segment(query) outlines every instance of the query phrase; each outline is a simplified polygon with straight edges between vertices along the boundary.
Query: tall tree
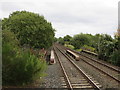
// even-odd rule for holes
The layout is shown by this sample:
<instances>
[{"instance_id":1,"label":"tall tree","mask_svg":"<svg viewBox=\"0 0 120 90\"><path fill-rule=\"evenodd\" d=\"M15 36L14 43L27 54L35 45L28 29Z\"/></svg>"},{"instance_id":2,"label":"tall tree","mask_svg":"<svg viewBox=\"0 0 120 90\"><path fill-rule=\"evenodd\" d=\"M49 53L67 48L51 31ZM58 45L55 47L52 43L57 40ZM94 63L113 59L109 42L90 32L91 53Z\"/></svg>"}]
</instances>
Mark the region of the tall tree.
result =
<instances>
[{"instance_id":1,"label":"tall tree","mask_svg":"<svg viewBox=\"0 0 120 90\"><path fill-rule=\"evenodd\" d=\"M64 45L65 42L64 41L62 37L60 37L59 36L58 41L60 44Z\"/></svg>"},{"instance_id":2,"label":"tall tree","mask_svg":"<svg viewBox=\"0 0 120 90\"><path fill-rule=\"evenodd\" d=\"M33 12L21 11L15 11L17 12L12 12L14 13L10 14L9 18L4 18L6 19L2 20L3 23L2 24L3 28L2 26L3 31L4 29L8 29L15 33L16 34L18 39L19 39L21 45L27 44L31 46L31 47L38 48L47 48L52 45L52 43L54 39L54 31L55 31L52 27L51 23L46 20L45 20L44 16L40 16L39 14L31 13Z\"/></svg>"},{"instance_id":3,"label":"tall tree","mask_svg":"<svg viewBox=\"0 0 120 90\"><path fill-rule=\"evenodd\" d=\"M73 38L69 35L65 35L67 36L64 36L63 40L64 38L64 42L65 41L71 42L69 41Z\"/></svg>"},{"instance_id":4,"label":"tall tree","mask_svg":"<svg viewBox=\"0 0 120 90\"><path fill-rule=\"evenodd\" d=\"M82 34L78 34L73 37L71 41L71 44L76 48L74 49L79 49L80 48L84 45L87 44L87 46L90 42L89 39L86 35L81 33Z\"/></svg>"}]
</instances>

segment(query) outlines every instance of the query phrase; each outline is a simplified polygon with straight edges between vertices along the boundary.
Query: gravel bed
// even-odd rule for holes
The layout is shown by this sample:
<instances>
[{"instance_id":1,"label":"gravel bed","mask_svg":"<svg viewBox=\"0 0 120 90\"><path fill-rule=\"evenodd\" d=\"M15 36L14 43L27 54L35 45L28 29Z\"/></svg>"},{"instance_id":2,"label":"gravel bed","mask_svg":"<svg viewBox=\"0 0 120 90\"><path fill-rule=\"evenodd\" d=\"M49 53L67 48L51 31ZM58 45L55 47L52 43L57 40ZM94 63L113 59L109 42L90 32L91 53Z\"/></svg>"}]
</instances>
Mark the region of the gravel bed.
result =
<instances>
[{"instance_id":1,"label":"gravel bed","mask_svg":"<svg viewBox=\"0 0 120 90\"><path fill-rule=\"evenodd\" d=\"M62 61L63 66L65 69L65 70L69 76L70 77L76 77L76 79L79 74L78 70L74 67L71 63L62 53L58 51L59 52L57 52L60 58L61 58L61 63Z\"/></svg>"},{"instance_id":2,"label":"gravel bed","mask_svg":"<svg viewBox=\"0 0 120 90\"><path fill-rule=\"evenodd\" d=\"M84 72L89 74L91 76L102 85L102 89L111 88L115 88L115 90L119 88L120 88L120 85L118 84L119 83L109 77L98 71L98 70L84 62L83 60L78 61L74 60L74 61Z\"/></svg>"},{"instance_id":3,"label":"gravel bed","mask_svg":"<svg viewBox=\"0 0 120 90\"><path fill-rule=\"evenodd\" d=\"M99 59L98 58L98 57L92 55L82 52L82 54L90 57L97 60L102 63L106 64L114 68L119 69L120 69L120 67L114 65L103 60Z\"/></svg>"},{"instance_id":4,"label":"gravel bed","mask_svg":"<svg viewBox=\"0 0 120 90\"><path fill-rule=\"evenodd\" d=\"M48 69L46 73L49 75L46 77L45 78L45 88L62 88L61 84L62 86L62 83L60 77L64 76L63 75L62 70L61 72L61 68L57 59L57 57L55 57L56 63L52 65L48 65Z\"/></svg>"},{"instance_id":5,"label":"gravel bed","mask_svg":"<svg viewBox=\"0 0 120 90\"><path fill-rule=\"evenodd\" d=\"M82 60L78 61L76 61L74 60L77 65L81 67L80 68L90 75L97 81L102 85L103 89L108 88L119 88L119 84L114 80L100 72L98 70L87 64L83 61Z\"/></svg>"},{"instance_id":6,"label":"gravel bed","mask_svg":"<svg viewBox=\"0 0 120 90\"><path fill-rule=\"evenodd\" d=\"M97 66L97 68L98 68L113 76L117 79L118 79L119 73L118 72L111 69L107 67L105 67L105 66L98 63L94 61L89 59L90 58L83 57L85 56L80 55L81 58L95 66Z\"/></svg>"},{"instance_id":7,"label":"gravel bed","mask_svg":"<svg viewBox=\"0 0 120 90\"><path fill-rule=\"evenodd\" d=\"M55 57L56 63L51 65L49 63L46 71L46 75L47 74L42 80L43 80L39 87L42 88L62 88L62 84L61 77L63 77L63 72L62 74L61 68L57 59L57 57ZM48 56L50 53L50 51L48 51ZM47 61L48 61L48 60L47 59Z\"/></svg>"},{"instance_id":8,"label":"gravel bed","mask_svg":"<svg viewBox=\"0 0 120 90\"><path fill-rule=\"evenodd\" d=\"M78 70L79 69L77 69L72 65L74 64L70 64L72 63L63 55L59 52L58 53L61 59L61 63L62 62L67 74L68 75L71 82L72 83L76 84L75 83L77 84L82 83L80 84L84 84L88 83L90 85L89 83ZM75 88L74 85L73 87ZM92 78L92 80L93 80L93 79ZM78 85L78 87L79 87L79 86Z\"/></svg>"}]
</instances>

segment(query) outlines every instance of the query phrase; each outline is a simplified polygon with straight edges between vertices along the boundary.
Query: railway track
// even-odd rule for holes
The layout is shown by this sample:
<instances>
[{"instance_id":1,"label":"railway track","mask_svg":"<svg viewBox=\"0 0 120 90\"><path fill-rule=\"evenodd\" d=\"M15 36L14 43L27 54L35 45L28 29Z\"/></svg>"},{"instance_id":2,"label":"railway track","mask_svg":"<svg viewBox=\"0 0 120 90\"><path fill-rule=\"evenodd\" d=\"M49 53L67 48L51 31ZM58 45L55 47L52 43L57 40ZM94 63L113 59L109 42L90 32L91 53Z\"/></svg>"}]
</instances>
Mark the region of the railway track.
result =
<instances>
[{"instance_id":1,"label":"railway track","mask_svg":"<svg viewBox=\"0 0 120 90\"><path fill-rule=\"evenodd\" d=\"M107 67L93 61L90 61L90 59L85 57L82 57L82 60L88 64L95 68L101 72L112 78L114 80L118 82L119 83L120 83L119 76L119 72L113 70L112 68L112 70L109 68L105 68Z\"/></svg>"},{"instance_id":2,"label":"railway track","mask_svg":"<svg viewBox=\"0 0 120 90\"><path fill-rule=\"evenodd\" d=\"M80 67L79 67L73 62L74 61L70 59L72 58L70 58L62 51L57 47L54 46L55 53L57 57L61 67L64 74L64 75L66 82L66 86L72 90L75 88L80 88L91 89L95 89L100 90L101 85L94 80L93 79L93 78L89 76L85 73L83 73L85 72L81 70Z\"/></svg>"},{"instance_id":3,"label":"railway track","mask_svg":"<svg viewBox=\"0 0 120 90\"><path fill-rule=\"evenodd\" d=\"M104 63L97 60L83 53L80 54L79 52L79 54L85 57L90 59L91 60L104 66L118 72L119 74L120 72L120 68L119 67L117 68L114 67Z\"/></svg>"},{"instance_id":4,"label":"railway track","mask_svg":"<svg viewBox=\"0 0 120 90\"><path fill-rule=\"evenodd\" d=\"M81 59L86 63L95 68L99 71L103 73L111 78L119 83L120 83L119 76L120 78L120 70L108 65L94 59L89 57L82 54L80 54L80 53L70 49L72 51L80 55ZM62 48L67 49L69 48L67 48L62 46ZM61 46L60 45L60 47L61 47Z\"/></svg>"}]
</instances>

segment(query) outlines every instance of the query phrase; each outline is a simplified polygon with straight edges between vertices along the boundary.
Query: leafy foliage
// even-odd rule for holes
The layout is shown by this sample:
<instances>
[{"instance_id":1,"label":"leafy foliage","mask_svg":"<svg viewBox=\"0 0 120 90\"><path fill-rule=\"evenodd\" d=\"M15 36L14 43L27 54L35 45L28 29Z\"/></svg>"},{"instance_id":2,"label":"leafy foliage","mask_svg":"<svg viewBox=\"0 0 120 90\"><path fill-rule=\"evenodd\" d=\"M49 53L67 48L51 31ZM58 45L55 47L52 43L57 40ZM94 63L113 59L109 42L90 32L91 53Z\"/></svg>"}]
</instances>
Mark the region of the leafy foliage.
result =
<instances>
[{"instance_id":1,"label":"leafy foliage","mask_svg":"<svg viewBox=\"0 0 120 90\"><path fill-rule=\"evenodd\" d=\"M115 37L114 46L114 50L111 56L110 61L112 63L118 66L120 66L120 37L119 35L116 39Z\"/></svg>"},{"instance_id":2,"label":"leafy foliage","mask_svg":"<svg viewBox=\"0 0 120 90\"><path fill-rule=\"evenodd\" d=\"M6 43L11 45L15 47L18 47L19 43L18 38L17 40L16 35L9 30L3 30L2 33L2 41L3 47L5 43L6 45Z\"/></svg>"},{"instance_id":3,"label":"leafy foliage","mask_svg":"<svg viewBox=\"0 0 120 90\"><path fill-rule=\"evenodd\" d=\"M81 49L86 49L90 51L92 51L98 53L98 58L99 58L106 61L114 64L120 66L120 52L119 54L120 48L120 35L119 37L120 32L119 34L120 29L119 28L116 34L115 33L115 38L113 39L110 35L106 34L98 34L94 35L88 34L84 34L82 33L75 35L72 37L68 35L64 36L66 37L61 38L61 37L58 39L59 43L65 45L65 46L76 50L80 52L81 51L83 50ZM74 45L74 48L73 47Z\"/></svg>"},{"instance_id":4,"label":"leafy foliage","mask_svg":"<svg viewBox=\"0 0 120 90\"><path fill-rule=\"evenodd\" d=\"M113 52L112 56L111 54L111 58L110 62L118 66L120 66L120 51L116 50L118 51Z\"/></svg>"},{"instance_id":5,"label":"leafy foliage","mask_svg":"<svg viewBox=\"0 0 120 90\"><path fill-rule=\"evenodd\" d=\"M63 45L65 44L65 43L62 37L59 37L58 40L59 43Z\"/></svg>"},{"instance_id":6,"label":"leafy foliage","mask_svg":"<svg viewBox=\"0 0 120 90\"><path fill-rule=\"evenodd\" d=\"M46 64L45 61L38 59L34 54L33 56L30 52L26 51L23 52L18 45L19 45L19 41L16 38L14 33L10 32L10 30L3 30L3 38L2 43L3 41L2 50L2 64L3 62L2 67L2 82L3 86L6 85L24 85L33 81L34 80L38 79L43 73L43 72L46 68Z\"/></svg>"},{"instance_id":7,"label":"leafy foliage","mask_svg":"<svg viewBox=\"0 0 120 90\"><path fill-rule=\"evenodd\" d=\"M110 56L113 52L114 45L113 40L111 36L106 34L102 34L104 35L101 35L98 46L98 54L99 56L98 57L105 60L109 59ZM108 49L108 47L109 47L109 48Z\"/></svg>"},{"instance_id":8,"label":"leafy foliage","mask_svg":"<svg viewBox=\"0 0 120 90\"><path fill-rule=\"evenodd\" d=\"M90 42L88 37L85 36L87 35L85 35L81 33L81 34L76 35L72 38L71 43L75 48L76 49L78 49L82 47L83 45L91 43Z\"/></svg>"},{"instance_id":9,"label":"leafy foliage","mask_svg":"<svg viewBox=\"0 0 120 90\"><path fill-rule=\"evenodd\" d=\"M82 49L87 50L93 52L95 52L95 48L91 47L87 45L84 45L82 48Z\"/></svg>"},{"instance_id":10,"label":"leafy foliage","mask_svg":"<svg viewBox=\"0 0 120 90\"><path fill-rule=\"evenodd\" d=\"M54 37L54 42L57 42L58 40L58 38Z\"/></svg>"},{"instance_id":11,"label":"leafy foliage","mask_svg":"<svg viewBox=\"0 0 120 90\"><path fill-rule=\"evenodd\" d=\"M66 35L66 37L65 35L63 39L66 43L66 41L69 42L71 41L72 37L68 35Z\"/></svg>"},{"instance_id":12,"label":"leafy foliage","mask_svg":"<svg viewBox=\"0 0 120 90\"><path fill-rule=\"evenodd\" d=\"M47 48L51 46L54 38L54 31L55 31L52 27L51 23L47 22L44 18L44 17L34 13L25 11L15 11L17 12L13 12L9 17L10 18L4 18L6 19L2 20L2 27L3 25L2 29L6 29L10 30L16 34L18 39L19 39L21 45L27 44L31 46L31 47L38 48Z\"/></svg>"},{"instance_id":13,"label":"leafy foliage","mask_svg":"<svg viewBox=\"0 0 120 90\"><path fill-rule=\"evenodd\" d=\"M65 46L71 49L74 49L74 46L72 45L65 44Z\"/></svg>"}]
</instances>

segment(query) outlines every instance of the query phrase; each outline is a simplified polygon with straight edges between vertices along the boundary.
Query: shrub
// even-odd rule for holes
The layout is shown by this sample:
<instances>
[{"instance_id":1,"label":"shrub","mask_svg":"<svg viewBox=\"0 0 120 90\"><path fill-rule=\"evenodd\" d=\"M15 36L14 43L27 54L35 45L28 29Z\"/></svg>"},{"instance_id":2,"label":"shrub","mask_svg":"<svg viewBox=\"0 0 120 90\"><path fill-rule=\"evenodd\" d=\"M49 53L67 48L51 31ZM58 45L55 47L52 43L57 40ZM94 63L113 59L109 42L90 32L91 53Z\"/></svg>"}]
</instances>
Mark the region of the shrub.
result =
<instances>
[{"instance_id":1,"label":"shrub","mask_svg":"<svg viewBox=\"0 0 120 90\"><path fill-rule=\"evenodd\" d=\"M95 48L91 47L87 45L85 45L81 48L92 52L95 52Z\"/></svg>"},{"instance_id":2,"label":"shrub","mask_svg":"<svg viewBox=\"0 0 120 90\"><path fill-rule=\"evenodd\" d=\"M43 60L39 59L34 55L33 55L28 51L23 51L19 48L17 42L16 44L17 39L16 39L14 34L8 30L4 30L3 33L3 38L4 36L3 40L2 53L2 81L3 86L6 85L24 85L30 83L34 80L38 79L39 77L43 75L44 71L46 68L46 62ZM10 38L13 37L15 38ZM7 35L8 34L10 35Z\"/></svg>"},{"instance_id":3,"label":"shrub","mask_svg":"<svg viewBox=\"0 0 120 90\"><path fill-rule=\"evenodd\" d=\"M11 46L7 45L3 47L3 77L3 84L8 85L22 85L32 82L34 80L39 78L42 74L46 67L45 61L39 60L36 56L32 55L28 52L23 52L19 54L20 55L13 53L15 54L10 53L12 52L12 50ZM4 51L8 51L6 52L4 52Z\"/></svg>"},{"instance_id":4,"label":"shrub","mask_svg":"<svg viewBox=\"0 0 120 90\"><path fill-rule=\"evenodd\" d=\"M81 49L76 49L76 51L81 52L83 50Z\"/></svg>"},{"instance_id":5,"label":"shrub","mask_svg":"<svg viewBox=\"0 0 120 90\"><path fill-rule=\"evenodd\" d=\"M116 66L120 66L120 52L118 51L116 51L112 54L110 62L113 64L118 65Z\"/></svg>"},{"instance_id":6,"label":"shrub","mask_svg":"<svg viewBox=\"0 0 120 90\"><path fill-rule=\"evenodd\" d=\"M69 45L65 44L65 46L71 49L74 49L74 46L73 45Z\"/></svg>"},{"instance_id":7,"label":"shrub","mask_svg":"<svg viewBox=\"0 0 120 90\"><path fill-rule=\"evenodd\" d=\"M87 45L91 44L90 43L89 37L85 34L81 33L80 34L74 35L72 39L71 40L71 44L76 48L74 49L79 49L80 48L84 45L86 44Z\"/></svg>"}]
</instances>

